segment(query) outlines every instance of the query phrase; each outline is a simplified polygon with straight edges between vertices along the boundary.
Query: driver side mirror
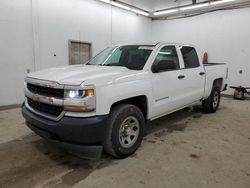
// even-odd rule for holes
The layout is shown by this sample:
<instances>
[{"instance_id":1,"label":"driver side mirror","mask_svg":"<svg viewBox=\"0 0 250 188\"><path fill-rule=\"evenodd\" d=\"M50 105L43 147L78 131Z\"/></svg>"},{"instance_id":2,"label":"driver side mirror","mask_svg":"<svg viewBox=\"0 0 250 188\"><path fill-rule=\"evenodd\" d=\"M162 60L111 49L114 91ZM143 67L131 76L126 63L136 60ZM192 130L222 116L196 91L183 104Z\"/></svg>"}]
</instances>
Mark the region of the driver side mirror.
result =
<instances>
[{"instance_id":1,"label":"driver side mirror","mask_svg":"<svg viewBox=\"0 0 250 188\"><path fill-rule=\"evenodd\" d=\"M176 70L177 68L177 67L174 61L168 60L162 60L158 62L153 64L152 68L152 72L155 73L163 72L165 71Z\"/></svg>"}]
</instances>

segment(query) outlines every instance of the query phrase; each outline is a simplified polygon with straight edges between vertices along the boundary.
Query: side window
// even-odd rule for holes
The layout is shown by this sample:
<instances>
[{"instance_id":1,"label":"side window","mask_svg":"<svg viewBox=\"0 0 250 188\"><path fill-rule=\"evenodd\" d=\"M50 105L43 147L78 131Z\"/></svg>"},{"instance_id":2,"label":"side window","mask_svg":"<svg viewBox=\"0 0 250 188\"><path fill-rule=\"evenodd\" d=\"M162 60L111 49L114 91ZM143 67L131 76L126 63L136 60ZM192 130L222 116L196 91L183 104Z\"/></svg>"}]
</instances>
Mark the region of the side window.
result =
<instances>
[{"instance_id":1,"label":"side window","mask_svg":"<svg viewBox=\"0 0 250 188\"><path fill-rule=\"evenodd\" d=\"M164 61L165 63L169 63L171 61L175 64L175 68L171 70L178 70L180 68L179 63L178 55L177 54L176 47L174 46L164 46L158 53L156 58L154 62L154 64L156 64L160 62L160 61Z\"/></svg>"},{"instance_id":2,"label":"side window","mask_svg":"<svg viewBox=\"0 0 250 188\"><path fill-rule=\"evenodd\" d=\"M183 46L181 49L181 52L183 57L185 68L195 68L200 66L198 57L195 49L192 47Z\"/></svg>"}]
</instances>

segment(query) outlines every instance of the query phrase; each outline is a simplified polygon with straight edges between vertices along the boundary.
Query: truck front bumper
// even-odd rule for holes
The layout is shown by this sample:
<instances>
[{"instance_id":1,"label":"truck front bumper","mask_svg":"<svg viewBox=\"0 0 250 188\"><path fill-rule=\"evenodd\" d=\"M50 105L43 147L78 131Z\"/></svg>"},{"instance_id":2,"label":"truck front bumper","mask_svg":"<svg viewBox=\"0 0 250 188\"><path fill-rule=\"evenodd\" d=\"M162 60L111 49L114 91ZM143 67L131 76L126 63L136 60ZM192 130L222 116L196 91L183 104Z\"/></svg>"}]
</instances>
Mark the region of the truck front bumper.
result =
<instances>
[{"instance_id":1,"label":"truck front bumper","mask_svg":"<svg viewBox=\"0 0 250 188\"><path fill-rule=\"evenodd\" d=\"M24 104L22 106L22 112L23 116L26 120L27 126L37 134L44 138L60 144L70 151L75 152L79 152L83 154L85 153L88 155L93 150L95 150L94 153L102 151L102 147L101 145L104 139L106 134L107 126L108 115L101 116L97 116L86 118L64 117L59 121L53 121L39 116L33 113L26 108ZM86 158L92 158L91 156Z\"/></svg>"}]
</instances>

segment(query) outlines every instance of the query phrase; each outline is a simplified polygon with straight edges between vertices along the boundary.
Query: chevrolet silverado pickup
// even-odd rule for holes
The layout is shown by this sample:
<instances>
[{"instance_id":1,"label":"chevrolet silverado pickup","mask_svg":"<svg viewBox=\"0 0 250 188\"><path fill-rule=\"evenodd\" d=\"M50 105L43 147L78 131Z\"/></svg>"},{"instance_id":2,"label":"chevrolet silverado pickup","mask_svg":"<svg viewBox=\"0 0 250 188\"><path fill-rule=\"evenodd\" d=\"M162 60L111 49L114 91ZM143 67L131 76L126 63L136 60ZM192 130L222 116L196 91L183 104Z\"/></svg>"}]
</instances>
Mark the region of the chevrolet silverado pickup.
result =
<instances>
[{"instance_id":1,"label":"chevrolet silverado pickup","mask_svg":"<svg viewBox=\"0 0 250 188\"><path fill-rule=\"evenodd\" d=\"M80 148L86 152L94 150L102 151L103 149L108 153L117 158L124 158L134 153L141 144L147 120L153 120L187 107L200 103L203 107L204 111L208 113L214 113L218 108L220 101L220 92L226 89L228 71L225 64L211 63L204 65L200 62L195 48L191 45L176 44L160 42L155 44L138 44L120 45L109 47L98 54L86 64L52 68L28 74L24 81L25 100L22 106L22 112L28 127L42 137L61 143L68 147Z\"/></svg>"}]
</instances>

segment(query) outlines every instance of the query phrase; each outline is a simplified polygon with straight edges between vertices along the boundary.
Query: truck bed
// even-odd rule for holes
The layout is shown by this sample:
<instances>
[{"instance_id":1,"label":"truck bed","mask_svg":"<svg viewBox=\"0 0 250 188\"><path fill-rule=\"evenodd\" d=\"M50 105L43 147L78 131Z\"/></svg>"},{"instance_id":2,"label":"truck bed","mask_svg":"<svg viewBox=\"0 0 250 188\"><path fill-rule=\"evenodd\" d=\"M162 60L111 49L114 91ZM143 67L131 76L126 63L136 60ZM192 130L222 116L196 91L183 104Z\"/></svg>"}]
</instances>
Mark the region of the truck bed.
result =
<instances>
[{"instance_id":1,"label":"truck bed","mask_svg":"<svg viewBox=\"0 0 250 188\"><path fill-rule=\"evenodd\" d=\"M216 79L222 79L223 82L222 83L221 91L225 88L226 84L227 76L227 67L225 63L210 63L206 64L203 64L206 74L206 79L205 90L204 97L207 98L209 96L212 89L213 81Z\"/></svg>"}]
</instances>

